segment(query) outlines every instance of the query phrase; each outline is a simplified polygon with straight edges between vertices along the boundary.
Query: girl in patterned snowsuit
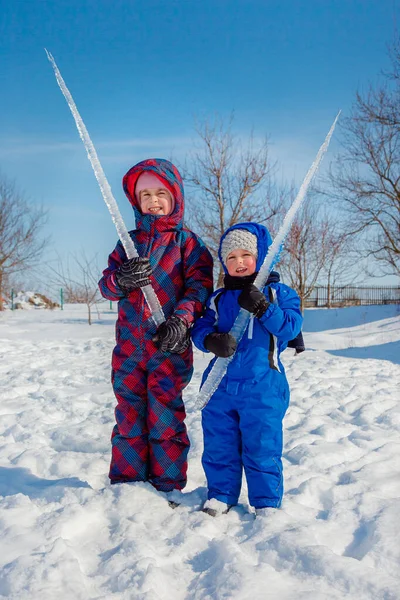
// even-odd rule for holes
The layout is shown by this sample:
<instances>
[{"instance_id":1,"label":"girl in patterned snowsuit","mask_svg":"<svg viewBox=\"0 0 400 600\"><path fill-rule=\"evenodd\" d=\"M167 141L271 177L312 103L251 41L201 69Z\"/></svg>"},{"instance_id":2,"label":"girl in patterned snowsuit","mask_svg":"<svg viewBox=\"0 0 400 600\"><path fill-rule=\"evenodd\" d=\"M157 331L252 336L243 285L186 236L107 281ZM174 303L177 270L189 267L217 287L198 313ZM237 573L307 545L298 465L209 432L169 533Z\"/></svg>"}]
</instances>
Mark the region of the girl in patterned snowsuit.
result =
<instances>
[{"instance_id":1,"label":"girl in patterned snowsuit","mask_svg":"<svg viewBox=\"0 0 400 600\"><path fill-rule=\"evenodd\" d=\"M289 401L288 383L279 355L300 331L302 322L299 297L291 288L278 282L276 277L261 292L252 284L272 241L266 228L252 222L232 226L221 238L219 256L225 271L224 288L216 291L210 298L204 316L196 322L192 334L195 345L204 352L211 352L218 356L227 357L236 352L221 383L203 410L202 417L204 440L204 451L202 460L208 483L208 497L203 510L213 516L224 513L237 504L240 493L243 467L246 475L250 503L259 514L280 506L283 492L282 461L282 423ZM229 333L241 306L252 314L248 327L236 350L236 341ZM204 379L214 363L214 357L204 375Z\"/></svg>"},{"instance_id":2,"label":"girl in patterned snowsuit","mask_svg":"<svg viewBox=\"0 0 400 600\"><path fill-rule=\"evenodd\" d=\"M184 200L182 179L178 171L168 160L148 159L132 167L123 179L124 190L133 207L136 218L136 230L129 232L140 257L128 260L120 241L109 257L108 265L99 284L102 295L109 300L118 300L118 319L116 325L116 343L112 360L112 382L117 401L115 412L116 423L112 436L112 456L109 476L112 483L142 481L148 481L158 490L167 492L185 487L189 441L184 423L185 412L181 393L192 377L193 361L189 330L195 319L201 315L204 305L212 290L212 258L202 241L192 232L183 227ZM152 284L161 304L166 320L157 331L140 288L148 283Z\"/></svg>"}]
</instances>

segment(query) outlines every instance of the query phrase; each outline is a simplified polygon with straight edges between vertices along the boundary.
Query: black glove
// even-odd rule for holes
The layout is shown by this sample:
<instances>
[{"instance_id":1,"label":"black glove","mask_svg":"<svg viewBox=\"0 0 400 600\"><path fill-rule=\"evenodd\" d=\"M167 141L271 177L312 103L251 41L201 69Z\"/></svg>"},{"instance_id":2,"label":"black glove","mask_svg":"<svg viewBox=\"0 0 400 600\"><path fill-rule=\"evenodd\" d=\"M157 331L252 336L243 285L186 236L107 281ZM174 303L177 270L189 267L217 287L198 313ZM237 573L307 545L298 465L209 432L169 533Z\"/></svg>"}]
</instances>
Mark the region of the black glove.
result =
<instances>
[{"instance_id":1,"label":"black glove","mask_svg":"<svg viewBox=\"0 0 400 600\"><path fill-rule=\"evenodd\" d=\"M204 341L204 347L209 351L215 354L216 356L226 358L234 354L237 347L237 343L234 337L228 333L218 333L214 332L207 335Z\"/></svg>"},{"instance_id":2,"label":"black glove","mask_svg":"<svg viewBox=\"0 0 400 600\"><path fill-rule=\"evenodd\" d=\"M182 319L174 315L173 315L164 322L158 327L156 335L153 338L153 342L157 343L157 345L162 352L169 352L182 354L190 345L190 334L187 326Z\"/></svg>"},{"instance_id":3,"label":"black glove","mask_svg":"<svg viewBox=\"0 0 400 600\"><path fill-rule=\"evenodd\" d=\"M148 258L136 257L128 260L122 264L115 274L115 279L118 285L125 294L128 293L134 289L145 286L151 283L149 278L152 273L150 263Z\"/></svg>"},{"instance_id":4,"label":"black glove","mask_svg":"<svg viewBox=\"0 0 400 600\"><path fill-rule=\"evenodd\" d=\"M288 348L294 348L296 352L296 355L301 353L305 350L305 346L303 336L301 330L300 333L294 339L289 341L288 344Z\"/></svg>"},{"instance_id":5,"label":"black glove","mask_svg":"<svg viewBox=\"0 0 400 600\"><path fill-rule=\"evenodd\" d=\"M270 303L268 301L263 293L253 284L243 289L238 298L238 302L241 307L254 314L255 318L260 318L266 311Z\"/></svg>"}]
</instances>

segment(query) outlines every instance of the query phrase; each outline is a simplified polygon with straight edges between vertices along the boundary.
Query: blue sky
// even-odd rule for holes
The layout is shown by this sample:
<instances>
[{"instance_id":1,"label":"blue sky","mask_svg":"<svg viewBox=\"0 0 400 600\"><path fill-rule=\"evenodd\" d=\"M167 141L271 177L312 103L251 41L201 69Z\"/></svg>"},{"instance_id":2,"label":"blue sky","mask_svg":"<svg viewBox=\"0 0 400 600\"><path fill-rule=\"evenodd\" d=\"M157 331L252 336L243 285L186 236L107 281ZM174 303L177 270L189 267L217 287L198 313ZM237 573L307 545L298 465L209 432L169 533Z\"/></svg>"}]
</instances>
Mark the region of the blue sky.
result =
<instances>
[{"instance_id":1,"label":"blue sky","mask_svg":"<svg viewBox=\"0 0 400 600\"><path fill-rule=\"evenodd\" d=\"M194 117L211 117L216 113L226 117L235 110L235 131L244 136L253 128L256 136L270 135L272 155L280 161L285 178L299 180L304 175L339 108L348 113L356 91L377 80L380 71L388 67L387 45L393 37L399 12L399 0L241 0L163 1L109 0L0 0L0 171L17 183L31 203L42 203L50 212L47 230L54 238L50 258L55 247L63 254L84 249L89 257L98 252L101 268L117 237L70 113L44 53L45 47L53 54L90 133L128 228L133 226L133 216L121 188L122 175L137 161L151 156L184 158L194 138Z\"/></svg>"}]
</instances>

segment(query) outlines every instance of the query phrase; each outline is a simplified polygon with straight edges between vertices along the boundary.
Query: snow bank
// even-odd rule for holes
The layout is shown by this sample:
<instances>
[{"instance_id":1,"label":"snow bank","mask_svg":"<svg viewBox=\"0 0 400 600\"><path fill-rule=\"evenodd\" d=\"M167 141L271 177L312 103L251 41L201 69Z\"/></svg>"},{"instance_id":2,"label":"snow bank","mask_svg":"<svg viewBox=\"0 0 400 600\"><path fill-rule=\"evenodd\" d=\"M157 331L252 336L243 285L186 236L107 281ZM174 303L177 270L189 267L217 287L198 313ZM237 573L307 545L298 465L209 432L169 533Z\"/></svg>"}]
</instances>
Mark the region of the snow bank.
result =
<instances>
[{"instance_id":1,"label":"snow bank","mask_svg":"<svg viewBox=\"0 0 400 600\"><path fill-rule=\"evenodd\" d=\"M52 309L60 306L56 303L55 303L48 298L42 294L29 291L26 292L22 291L17 293L13 300L13 305L14 309L23 309L27 310L37 308L43 309L44 308L48 308ZM6 305L7 308L11 308L11 300Z\"/></svg>"}]
</instances>

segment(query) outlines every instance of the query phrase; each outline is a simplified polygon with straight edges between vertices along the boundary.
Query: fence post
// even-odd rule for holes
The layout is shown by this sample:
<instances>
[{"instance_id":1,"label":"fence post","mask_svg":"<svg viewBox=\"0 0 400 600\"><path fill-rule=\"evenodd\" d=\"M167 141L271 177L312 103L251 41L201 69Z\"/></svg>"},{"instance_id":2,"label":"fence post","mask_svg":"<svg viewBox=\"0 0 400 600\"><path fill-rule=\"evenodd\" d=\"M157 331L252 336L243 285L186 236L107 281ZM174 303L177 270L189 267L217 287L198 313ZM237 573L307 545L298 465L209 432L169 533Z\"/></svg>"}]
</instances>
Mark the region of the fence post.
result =
<instances>
[{"instance_id":1,"label":"fence post","mask_svg":"<svg viewBox=\"0 0 400 600\"><path fill-rule=\"evenodd\" d=\"M110 310L112 310L112 302L110 299Z\"/></svg>"},{"instance_id":2,"label":"fence post","mask_svg":"<svg viewBox=\"0 0 400 600\"><path fill-rule=\"evenodd\" d=\"M63 288L60 288L60 302L61 310L63 310Z\"/></svg>"},{"instance_id":3,"label":"fence post","mask_svg":"<svg viewBox=\"0 0 400 600\"><path fill-rule=\"evenodd\" d=\"M14 289L12 289L11 292L11 309L13 312L14 308Z\"/></svg>"}]
</instances>

